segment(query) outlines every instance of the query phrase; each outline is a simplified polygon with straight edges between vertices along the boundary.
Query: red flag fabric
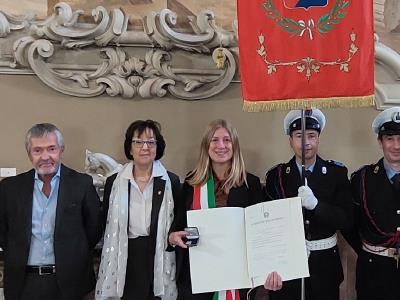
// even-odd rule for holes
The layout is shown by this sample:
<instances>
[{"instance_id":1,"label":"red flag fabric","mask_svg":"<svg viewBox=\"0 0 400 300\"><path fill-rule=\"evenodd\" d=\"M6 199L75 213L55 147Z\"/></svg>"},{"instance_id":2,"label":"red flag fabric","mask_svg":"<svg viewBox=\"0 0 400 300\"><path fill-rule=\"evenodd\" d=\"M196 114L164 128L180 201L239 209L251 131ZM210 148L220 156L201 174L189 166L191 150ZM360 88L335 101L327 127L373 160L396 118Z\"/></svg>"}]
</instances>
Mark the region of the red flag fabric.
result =
<instances>
[{"instance_id":1,"label":"red flag fabric","mask_svg":"<svg viewBox=\"0 0 400 300\"><path fill-rule=\"evenodd\" d=\"M340 107L361 107L374 105L374 71L373 0L238 0L238 12L240 64L240 71L245 111L263 111L285 109Z\"/></svg>"}]
</instances>

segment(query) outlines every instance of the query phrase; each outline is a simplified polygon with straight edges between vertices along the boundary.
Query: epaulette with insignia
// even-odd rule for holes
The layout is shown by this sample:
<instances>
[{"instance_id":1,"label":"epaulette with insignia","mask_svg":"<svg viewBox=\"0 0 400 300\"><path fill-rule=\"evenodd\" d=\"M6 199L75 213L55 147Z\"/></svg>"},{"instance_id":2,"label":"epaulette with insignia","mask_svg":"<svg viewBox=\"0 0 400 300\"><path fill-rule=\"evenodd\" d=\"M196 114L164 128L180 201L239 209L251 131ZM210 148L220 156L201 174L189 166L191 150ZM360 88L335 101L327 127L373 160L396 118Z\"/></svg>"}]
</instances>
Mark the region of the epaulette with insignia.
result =
<instances>
[{"instance_id":1,"label":"epaulette with insignia","mask_svg":"<svg viewBox=\"0 0 400 300\"><path fill-rule=\"evenodd\" d=\"M367 168L371 169L369 170L371 171L375 174L377 174L378 173L380 168L379 163L375 163L375 164L366 165L363 167Z\"/></svg>"},{"instance_id":2,"label":"epaulette with insignia","mask_svg":"<svg viewBox=\"0 0 400 300\"><path fill-rule=\"evenodd\" d=\"M327 160L328 163L341 167L345 167L346 166L342 163L338 161L334 160Z\"/></svg>"}]
</instances>

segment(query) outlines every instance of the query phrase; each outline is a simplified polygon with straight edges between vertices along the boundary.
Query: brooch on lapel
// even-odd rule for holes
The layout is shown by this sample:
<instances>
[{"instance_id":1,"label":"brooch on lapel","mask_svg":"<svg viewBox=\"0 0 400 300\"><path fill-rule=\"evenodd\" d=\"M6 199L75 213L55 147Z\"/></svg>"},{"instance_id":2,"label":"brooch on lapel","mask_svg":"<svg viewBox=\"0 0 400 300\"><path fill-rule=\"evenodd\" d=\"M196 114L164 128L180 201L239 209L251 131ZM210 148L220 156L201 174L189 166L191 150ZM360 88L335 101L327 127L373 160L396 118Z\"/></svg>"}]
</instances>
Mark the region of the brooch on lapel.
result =
<instances>
[{"instance_id":1,"label":"brooch on lapel","mask_svg":"<svg viewBox=\"0 0 400 300\"><path fill-rule=\"evenodd\" d=\"M327 174L327 169L324 165L322 168L322 172L323 174Z\"/></svg>"},{"instance_id":2,"label":"brooch on lapel","mask_svg":"<svg viewBox=\"0 0 400 300\"><path fill-rule=\"evenodd\" d=\"M291 169L290 169L289 165L286 169L286 174L289 174Z\"/></svg>"},{"instance_id":3,"label":"brooch on lapel","mask_svg":"<svg viewBox=\"0 0 400 300\"><path fill-rule=\"evenodd\" d=\"M379 166L377 165L376 164L374 171L375 174L377 174L379 170Z\"/></svg>"}]
</instances>

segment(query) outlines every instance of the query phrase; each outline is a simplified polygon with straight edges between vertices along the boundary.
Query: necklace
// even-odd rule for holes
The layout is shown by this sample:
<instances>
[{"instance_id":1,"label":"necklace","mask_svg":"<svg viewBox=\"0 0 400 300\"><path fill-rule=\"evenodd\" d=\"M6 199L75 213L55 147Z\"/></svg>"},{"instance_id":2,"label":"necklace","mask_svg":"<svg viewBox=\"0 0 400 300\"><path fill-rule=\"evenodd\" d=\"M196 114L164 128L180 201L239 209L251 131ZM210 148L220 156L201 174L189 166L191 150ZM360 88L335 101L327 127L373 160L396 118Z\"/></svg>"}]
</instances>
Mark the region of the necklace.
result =
<instances>
[{"instance_id":1,"label":"necklace","mask_svg":"<svg viewBox=\"0 0 400 300\"><path fill-rule=\"evenodd\" d=\"M149 182L149 181L151 177L151 172L150 174L147 172L139 172L142 174L135 176L135 169L133 169L132 172L133 177L136 182L145 183Z\"/></svg>"},{"instance_id":2,"label":"necklace","mask_svg":"<svg viewBox=\"0 0 400 300\"><path fill-rule=\"evenodd\" d=\"M136 176L135 181L139 182L143 182L145 183L149 181L150 180L150 176L146 177L137 177Z\"/></svg>"}]
</instances>

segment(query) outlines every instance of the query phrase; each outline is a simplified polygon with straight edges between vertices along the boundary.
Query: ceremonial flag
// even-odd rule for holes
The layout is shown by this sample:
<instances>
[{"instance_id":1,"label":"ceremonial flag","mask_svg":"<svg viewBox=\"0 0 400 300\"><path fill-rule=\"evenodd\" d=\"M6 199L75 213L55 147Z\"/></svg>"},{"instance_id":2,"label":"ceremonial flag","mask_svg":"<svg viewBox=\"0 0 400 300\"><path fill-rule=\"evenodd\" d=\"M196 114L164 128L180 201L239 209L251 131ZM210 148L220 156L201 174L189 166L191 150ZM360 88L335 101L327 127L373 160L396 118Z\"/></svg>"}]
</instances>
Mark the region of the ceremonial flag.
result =
<instances>
[{"instance_id":1,"label":"ceremonial flag","mask_svg":"<svg viewBox=\"0 0 400 300\"><path fill-rule=\"evenodd\" d=\"M374 105L374 70L373 4L371 0L238 0L239 49L240 55L240 71L245 111L261 111L315 107L323 108L330 107L361 107Z\"/></svg>"}]
</instances>

